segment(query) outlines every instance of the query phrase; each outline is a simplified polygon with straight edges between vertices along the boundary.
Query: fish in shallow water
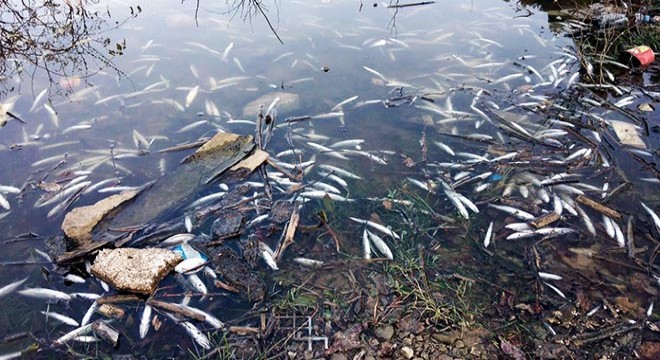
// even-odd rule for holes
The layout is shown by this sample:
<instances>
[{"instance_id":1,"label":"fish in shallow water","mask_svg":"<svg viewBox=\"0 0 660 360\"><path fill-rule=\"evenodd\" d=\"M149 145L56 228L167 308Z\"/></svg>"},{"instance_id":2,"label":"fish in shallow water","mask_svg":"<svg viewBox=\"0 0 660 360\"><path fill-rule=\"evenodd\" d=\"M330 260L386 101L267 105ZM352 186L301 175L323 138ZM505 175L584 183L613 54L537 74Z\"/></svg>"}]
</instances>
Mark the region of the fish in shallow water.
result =
<instances>
[{"instance_id":1,"label":"fish in shallow water","mask_svg":"<svg viewBox=\"0 0 660 360\"><path fill-rule=\"evenodd\" d=\"M0 298L1 298L12 293L13 292L25 282L28 278L24 278L24 279L16 281L1 288L0 289Z\"/></svg>"}]
</instances>

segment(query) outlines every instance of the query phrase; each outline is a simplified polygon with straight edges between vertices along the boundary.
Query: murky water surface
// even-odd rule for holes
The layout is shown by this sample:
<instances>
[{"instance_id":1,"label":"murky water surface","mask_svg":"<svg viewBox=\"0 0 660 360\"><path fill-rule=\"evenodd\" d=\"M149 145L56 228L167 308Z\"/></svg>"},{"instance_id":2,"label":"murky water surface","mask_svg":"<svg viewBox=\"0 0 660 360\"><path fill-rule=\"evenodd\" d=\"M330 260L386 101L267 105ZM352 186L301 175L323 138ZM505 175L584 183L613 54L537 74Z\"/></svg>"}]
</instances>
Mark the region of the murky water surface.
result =
<instances>
[{"instance_id":1,"label":"murky water surface","mask_svg":"<svg viewBox=\"0 0 660 360\"><path fill-rule=\"evenodd\" d=\"M45 237L58 235L65 211L52 211L55 205L34 207L45 191L35 185L40 181L65 185L80 174L93 184L113 178L104 188L116 185L136 187L173 172L182 158L193 150L159 153L162 149L208 137L219 131L254 135L258 108L273 115L276 126L266 149L274 160L287 164L314 162L303 178L306 183L324 178L330 164L361 178L334 171L345 183L323 179L339 192L316 186L300 212L308 224L317 210L342 206L330 219L343 235L342 253L333 258L363 258L362 227L348 218L368 219L373 211L385 213L393 230L405 237L413 233L407 217L383 210L381 200L391 194L395 205L409 210L410 193L430 203L434 213L457 221L432 225L450 224L460 231L429 231L439 242L451 235L482 246L487 227L493 222L493 238L486 249L504 257L526 257L523 251L540 238L568 229L572 232L539 243L543 259L529 272L567 273L596 271L591 265L571 266L571 258L589 251L616 254L636 270L608 276L619 280L621 290L645 308L654 300L640 289L627 289L625 280L641 268L649 270L643 279L656 290L653 221L639 201L658 211L658 175L638 161L657 162L658 133L650 132L641 147L620 146L618 136L604 124L611 119L631 123L627 115L575 99L592 97L586 90L576 90L580 67L569 38L549 33L546 14L534 10L531 16L502 1L459 1L393 10L354 1L286 2L269 8L268 15L284 44L279 43L260 15L243 22L241 14L228 13L222 2L201 2L196 25L194 2L156 1L141 4L141 13L106 35L116 42L125 40L126 50L99 73L82 80L74 75L53 78L70 93L58 94L43 71L7 80L16 87L2 99L26 124L13 120L0 130L1 185L18 186L20 194L4 193L11 209L0 209L3 245L0 287L27 277L19 289L35 287L101 294L105 291L94 277L67 286L43 255ZM41 312L52 311L80 320L93 302L82 298L65 303L25 297L15 292L1 298L0 337L27 331L42 339L55 339L76 328L45 317ZM161 315L165 331L153 332L141 341L138 330L143 302L126 305L128 318L113 323L123 337L117 352L172 354L202 350L182 328ZM647 257L641 262L625 257L627 246L608 236L601 213L584 205L573 215L577 190L600 202L625 181L631 185L606 204L625 215L614 223L626 234L627 215L633 214L634 232ZM563 207L563 218L547 233L507 241L512 232L504 227L514 219L487 204L516 205L498 198L512 199L535 217ZM230 293L215 289L206 297L194 296L190 304L210 312L225 322L241 317L251 306ZM185 288L169 277L158 294L168 301L181 302ZM300 249L286 255L280 271L299 270L289 262L293 256L329 258L310 243L309 254ZM70 207L92 204L114 191L109 189L82 194ZM109 346L71 342L74 353L112 352ZM575 290L587 285L557 281L545 278L571 299ZM129 15L128 5L111 1L107 6L114 19ZM32 342L28 340L0 344L0 353L20 351ZM552 180L570 179L567 188L547 186L541 182L561 173L573 173ZM275 199L288 199L287 185L272 178ZM625 106L635 112L637 103L649 101L632 88L633 104ZM392 249L399 248L394 238L374 229ZM580 213L585 212L597 227L593 236ZM257 271L271 280L272 272L262 260ZM280 232L266 239L270 247L277 247ZM171 337L182 339L179 350L167 345ZM277 153L293 149L301 150L300 157ZM193 233L209 232L209 226L200 224ZM25 233L39 234L36 238L13 239ZM51 97L35 97L50 86ZM304 116L312 118L289 123L285 120ZM213 328L196 323L204 332ZM249 180L262 181L257 173ZM543 247L552 241L553 251ZM612 268L612 260L600 266ZM202 277L210 289L212 280ZM570 123L589 123L587 128Z\"/></svg>"}]
</instances>

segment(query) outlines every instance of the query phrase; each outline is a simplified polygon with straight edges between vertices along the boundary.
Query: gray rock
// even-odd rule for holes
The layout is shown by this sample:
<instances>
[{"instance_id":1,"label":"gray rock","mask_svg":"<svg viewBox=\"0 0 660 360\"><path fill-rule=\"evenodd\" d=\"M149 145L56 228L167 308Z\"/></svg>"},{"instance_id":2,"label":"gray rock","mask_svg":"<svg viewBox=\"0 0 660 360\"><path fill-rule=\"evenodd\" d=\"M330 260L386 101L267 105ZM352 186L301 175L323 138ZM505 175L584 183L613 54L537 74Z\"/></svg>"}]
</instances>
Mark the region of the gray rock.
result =
<instances>
[{"instance_id":1,"label":"gray rock","mask_svg":"<svg viewBox=\"0 0 660 360\"><path fill-rule=\"evenodd\" d=\"M375 329L375 333L378 338L385 340L390 340L394 334L394 329L392 325L384 325L386 326L381 326Z\"/></svg>"},{"instance_id":2,"label":"gray rock","mask_svg":"<svg viewBox=\"0 0 660 360\"><path fill-rule=\"evenodd\" d=\"M118 290L149 295L155 291L159 283L177 264L183 260L179 254L170 250L150 248L145 249L127 248L103 249L98 255L91 269L91 273Z\"/></svg>"},{"instance_id":3,"label":"gray rock","mask_svg":"<svg viewBox=\"0 0 660 360\"><path fill-rule=\"evenodd\" d=\"M405 346L401 348L401 354L407 359L411 359L414 355L414 350L409 347Z\"/></svg>"},{"instance_id":4,"label":"gray rock","mask_svg":"<svg viewBox=\"0 0 660 360\"><path fill-rule=\"evenodd\" d=\"M347 360L348 358L347 359L346 355L339 353L335 353L331 356L330 360Z\"/></svg>"}]
</instances>

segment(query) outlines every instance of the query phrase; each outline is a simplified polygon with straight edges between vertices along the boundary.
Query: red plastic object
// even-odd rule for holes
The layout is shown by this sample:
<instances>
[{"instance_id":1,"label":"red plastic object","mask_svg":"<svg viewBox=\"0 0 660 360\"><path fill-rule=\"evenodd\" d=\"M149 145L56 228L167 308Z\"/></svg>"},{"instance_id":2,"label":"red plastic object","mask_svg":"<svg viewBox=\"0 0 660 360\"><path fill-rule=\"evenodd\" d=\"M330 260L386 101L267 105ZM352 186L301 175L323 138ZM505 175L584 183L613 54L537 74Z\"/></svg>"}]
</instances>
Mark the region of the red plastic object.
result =
<instances>
[{"instance_id":1,"label":"red plastic object","mask_svg":"<svg viewBox=\"0 0 660 360\"><path fill-rule=\"evenodd\" d=\"M652 63L655 59L655 55L653 51L650 47L642 45L643 46L637 46L633 48L627 50L627 52L631 54L634 59L635 59L639 66L646 66Z\"/></svg>"}]
</instances>

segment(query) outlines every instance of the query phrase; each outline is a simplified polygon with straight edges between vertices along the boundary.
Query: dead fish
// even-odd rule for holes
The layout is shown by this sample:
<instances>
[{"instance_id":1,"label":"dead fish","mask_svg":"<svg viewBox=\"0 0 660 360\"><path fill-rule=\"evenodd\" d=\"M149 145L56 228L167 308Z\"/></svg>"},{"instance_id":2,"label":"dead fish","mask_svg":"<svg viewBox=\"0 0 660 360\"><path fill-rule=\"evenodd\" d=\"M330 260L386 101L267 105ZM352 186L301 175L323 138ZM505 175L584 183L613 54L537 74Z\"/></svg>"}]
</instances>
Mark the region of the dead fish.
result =
<instances>
[{"instance_id":1,"label":"dead fish","mask_svg":"<svg viewBox=\"0 0 660 360\"><path fill-rule=\"evenodd\" d=\"M509 235L508 235L506 239L509 240L513 240L518 239L531 237L536 236L536 233L533 231L519 231L521 232L516 232Z\"/></svg>"},{"instance_id":2,"label":"dead fish","mask_svg":"<svg viewBox=\"0 0 660 360\"><path fill-rule=\"evenodd\" d=\"M0 206L5 209L7 210L11 210L11 207L9 202L5 197L4 195L0 194Z\"/></svg>"},{"instance_id":3,"label":"dead fish","mask_svg":"<svg viewBox=\"0 0 660 360\"><path fill-rule=\"evenodd\" d=\"M186 229L187 232L190 233L192 232L193 226L191 217L188 215L186 215L184 219L184 225Z\"/></svg>"},{"instance_id":4,"label":"dead fish","mask_svg":"<svg viewBox=\"0 0 660 360\"><path fill-rule=\"evenodd\" d=\"M430 186L426 183L413 178L407 177L405 180L411 184L416 186L423 190L431 193L435 193L435 191L429 187Z\"/></svg>"},{"instance_id":5,"label":"dead fish","mask_svg":"<svg viewBox=\"0 0 660 360\"><path fill-rule=\"evenodd\" d=\"M344 100L335 105L330 111L333 111L342 108L342 106L354 101L360 97L357 95L355 95Z\"/></svg>"},{"instance_id":6,"label":"dead fish","mask_svg":"<svg viewBox=\"0 0 660 360\"><path fill-rule=\"evenodd\" d=\"M575 230L571 228L570 228L549 227L551 228L543 228L535 230L534 233L544 235L561 235L570 233L575 232Z\"/></svg>"},{"instance_id":7,"label":"dead fish","mask_svg":"<svg viewBox=\"0 0 660 360\"><path fill-rule=\"evenodd\" d=\"M489 246L492 236L493 222L491 221L488 228L483 242L484 248L486 248Z\"/></svg>"},{"instance_id":8,"label":"dead fish","mask_svg":"<svg viewBox=\"0 0 660 360\"><path fill-rule=\"evenodd\" d=\"M457 196L457 193L445 187L444 189L445 193L450 201L459 212L460 215L466 219L469 219L469 213L462 202L461 202Z\"/></svg>"},{"instance_id":9,"label":"dead fish","mask_svg":"<svg viewBox=\"0 0 660 360\"><path fill-rule=\"evenodd\" d=\"M222 191L224 192L219 192L207 195L194 201L187 206L186 208L188 209L193 208L204 205L210 202L221 198L225 196L226 192Z\"/></svg>"},{"instance_id":10,"label":"dead fish","mask_svg":"<svg viewBox=\"0 0 660 360\"><path fill-rule=\"evenodd\" d=\"M50 198L43 199L41 198L33 205L37 208L47 206L54 203L62 201L67 198L71 195L85 188L90 185L91 185L92 181L85 181L74 185L62 190Z\"/></svg>"},{"instance_id":11,"label":"dead fish","mask_svg":"<svg viewBox=\"0 0 660 360\"><path fill-rule=\"evenodd\" d=\"M226 61L230 53L234 46L234 42L230 42L223 52L221 57L222 61Z\"/></svg>"},{"instance_id":12,"label":"dead fish","mask_svg":"<svg viewBox=\"0 0 660 360\"><path fill-rule=\"evenodd\" d=\"M100 298L102 296L101 295L93 293L88 293L78 292L74 292L76 293L71 293L72 298L80 298L90 300L96 300Z\"/></svg>"},{"instance_id":13,"label":"dead fish","mask_svg":"<svg viewBox=\"0 0 660 360\"><path fill-rule=\"evenodd\" d=\"M151 144L142 134L135 129L133 129L133 138L135 146L138 150L141 147L147 150L150 148Z\"/></svg>"},{"instance_id":14,"label":"dead fish","mask_svg":"<svg viewBox=\"0 0 660 360\"><path fill-rule=\"evenodd\" d=\"M355 174L335 166L325 164L321 164L317 166L326 170L334 173L340 176L345 177L361 180L362 178L359 176Z\"/></svg>"},{"instance_id":15,"label":"dead fish","mask_svg":"<svg viewBox=\"0 0 660 360\"><path fill-rule=\"evenodd\" d=\"M233 57L233 61L234 63L242 73L246 73L246 72L242 65L240 61L237 57Z\"/></svg>"},{"instance_id":16,"label":"dead fish","mask_svg":"<svg viewBox=\"0 0 660 360\"><path fill-rule=\"evenodd\" d=\"M387 79L384 75L373 69L369 67L365 66L363 66L363 69L378 77L384 81L387 81Z\"/></svg>"},{"instance_id":17,"label":"dead fish","mask_svg":"<svg viewBox=\"0 0 660 360\"><path fill-rule=\"evenodd\" d=\"M331 148L337 148L354 147L358 146L364 143L366 141L363 139L347 139L349 140L344 140L336 142L329 146Z\"/></svg>"},{"instance_id":18,"label":"dead fish","mask_svg":"<svg viewBox=\"0 0 660 360\"><path fill-rule=\"evenodd\" d=\"M192 63L189 67L190 70L192 74L195 78L199 79L199 74L196 68Z\"/></svg>"},{"instance_id":19,"label":"dead fish","mask_svg":"<svg viewBox=\"0 0 660 360\"><path fill-rule=\"evenodd\" d=\"M195 273L202 270L202 265L207 261L200 257L193 257L184 260L175 266L175 272L180 273L188 273L193 270Z\"/></svg>"},{"instance_id":20,"label":"dead fish","mask_svg":"<svg viewBox=\"0 0 660 360\"><path fill-rule=\"evenodd\" d=\"M217 279L217 275L213 269L208 266L205 266L203 270L204 270L204 274L208 277L212 279Z\"/></svg>"},{"instance_id":21,"label":"dead fish","mask_svg":"<svg viewBox=\"0 0 660 360\"><path fill-rule=\"evenodd\" d=\"M95 313L99 305L96 301L93 301L92 304L83 317L81 321L80 326L84 326L88 324L91 319L91 318Z\"/></svg>"},{"instance_id":22,"label":"dead fish","mask_svg":"<svg viewBox=\"0 0 660 360\"><path fill-rule=\"evenodd\" d=\"M67 316L53 312L47 311L49 312L41 311L42 314L46 315L47 318L52 318L68 325L75 326L79 326L79 323L75 320Z\"/></svg>"},{"instance_id":23,"label":"dead fish","mask_svg":"<svg viewBox=\"0 0 660 360\"><path fill-rule=\"evenodd\" d=\"M340 159L345 160L349 160L347 157L332 149L324 146L323 145L312 142L307 142L307 145L312 148L324 154Z\"/></svg>"},{"instance_id":24,"label":"dead fish","mask_svg":"<svg viewBox=\"0 0 660 360\"><path fill-rule=\"evenodd\" d=\"M13 186L4 185L0 185L0 193L6 193L18 194L22 191L18 188Z\"/></svg>"},{"instance_id":25,"label":"dead fish","mask_svg":"<svg viewBox=\"0 0 660 360\"><path fill-rule=\"evenodd\" d=\"M470 200L463 195L457 192L454 192L454 194L459 201L464 204L468 208L475 213L479 213L479 210L475 204Z\"/></svg>"},{"instance_id":26,"label":"dead fish","mask_svg":"<svg viewBox=\"0 0 660 360\"><path fill-rule=\"evenodd\" d=\"M367 234L371 242L376 249L389 260L393 260L393 255L391 251L387 245L384 240L377 235L373 233L372 233L367 230Z\"/></svg>"},{"instance_id":27,"label":"dead fish","mask_svg":"<svg viewBox=\"0 0 660 360\"><path fill-rule=\"evenodd\" d=\"M193 275L188 275L188 280L194 288L198 291L203 294L207 294L208 290L206 286L203 282L196 274L191 274Z\"/></svg>"},{"instance_id":28,"label":"dead fish","mask_svg":"<svg viewBox=\"0 0 660 360\"><path fill-rule=\"evenodd\" d=\"M348 189L348 184L346 181L339 177L335 175L330 173L326 173L320 170L319 175L326 177L330 180L334 181L345 189Z\"/></svg>"},{"instance_id":29,"label":"dead fish","mask_svg":"<svg viewBox=\"0 0 660 360\"><path fill-rule=\"evenodd\" d=\"M55 344L62 344L67 342L79 336L84 335L90 332L92 328L92 324L87 324L89 325L82 326L62 336L54 341Z\"/></svg>"},{"instance_id":30,"label":"dead fish","mask_svg":"<svg viewBox=\"0 0 660 360\"><path fill-rule=\"evenodd\" d=\"M374 161L382 165L388 165L388 160L375 154L372 152L357 150L349 149L345 149L341 151L344 153L351 154L356 154L362 156L367 157L369 160Z\"/></svg>"},{"instance_id":31,"label":"dead fish","mask_svg":"<svg viewBox=\"0 0 660 360\"><path fill-rule=\"evenodd\" d=\"M27 288L16 293L18 293L25 296L43 299L53 299L57 300L70 301L71 297L70 295L60 291L44 288Z\"/></svg>"},{"instance_id":32,"label":"dead fish","mask_svg":"<svg viewBox=\"0 0 660 360\"><path fill-rule=\"evenodd\" d=\"M443 143L438 141L434 141L434 144L447 153L453 156L455 156L455 152L450 147Z\"/></svg>"},{"instance_id":33,"label":"dead fish","mask_svg":"<svg viewBox=\"0 0 660 360\"><path fill-rule=\"evenodd\" d=\"M543 282L545 285L549 287L554 291L561 297L565 299L566 297L558 288L553 285L546 282Z\"/></svg>"},{"instance_id":34,"label":"dead fish","mask_svg":"<svg viewBox=\"0 0 660 360\"><path fill-rule=\"evenodd\" d=\"M183 308L197 314L204 316L205 320L204 321L216 329L220 329L224 327L224 325L222 321L221 321L217 318L209 313L188 305L182 305Z\"/></svg>"},{"instance_id":35,"label":"dead fish","mask_svg":"<svg viewBox=\"0 0 660 360\"><path fill-rule=\"evenodd\" d=\"M8 360L22 357L23 353L23 351L17 351L13 352L0 355L0 360ZM0 122L1 124L1 119Z\"/></svg>"},{"instance_id":36,"label":"dead fish","mask_svg":"<svg viewBox=\"0 0 660 360\"><path fill-rule=\"evenodd\" d=\"M607 216L603 214L602 216L603 220L603 224L605 228L605 230L607 234L610 238L614 238L616 235L612 219Z\"/></svg>"},{"instance_id":37,"label":"dead fish","mask_svg":"<svg viewBox=\"0 0 660 360\"><path fill-rule=\"evenodd\" d=\"M368 260L371 259L371 249L370 240L369 240L366 227L365 227L363 231L362 241L363 255L364 259Z\"/></svg>"},{"instance_id":38,"label":"dead fish","mask_svg":"<svg viewBox=\"0 0 660 360\"><path fill-rule=\"evenodd\" d=\"M538 274L541 279L548 280L562 280L563 278L561 276L549 273L543 272L538 272Z\"/></svg>"},{"instance_id":39,"label":"dead fish","mask_svg":"<svg viewBox=\"0 0 660 360\"><path fill-rule=\"evenodd\" d=\"M561 199L561 204L563 209L564 209L572 215L574 216L578 216L578 214L576 210L573 206L563 199Z\"/></svg>"},{"instance_id":40,"label":"dead fish","mask_svg":"<svg viewBox=\"0 0 660 360\"><path fill-rule=\"evenodd\" d=\"M50 116L51 121L52 121L56 128L59 128L59 119L57 113L48 103L44 104L44 108L46 109Z\"/></svg>"},{"instance_id":41,"label":"dead fish","mask_svg":"<svg viewBox=\"0 0 660 360\"><path fill-rule=\"evenodd\" d=\"M322 261L299 257L293 259L293 261L301 265L308 267L319 267L323 265L325 263Z\"/></svg>"},{"instance_id":42,"label":"dead fish","mask_svg":"<svg viewBox=\"0 0 660 360\"><path fill-rule=\"evenodd\" d=\"M186 97L186 101L185 106L187 109L191 105L197 96L199 92L200 87L197 85L190 90Z\"/></svg>"},{"instance_id":43,"label":"dead fish","mask_svg":"<svg viewBox=\"0 0 660 360\"><path fill-rule=\"evenodd\" d=\"M199 329L189 322L185 321L186 322L178 322L191 336L195 341L198 344L205 349L208 350L212 347L207 336L202 333Z\"/></svg>"},{"instance_id":44,"label":"dead fish","mask_svg":"<svg viewBox=\"0 0 660 360\"><path fill-rule=\"evenodd\" d=\"M363 224L365 224L377 230L398 240L400 240L400 236L395 233L395 232L388 228L383 225L367 220L360 219L352 217L349 217L350 220Z\"/></svg>"},{"instance_id":45,"label":"dead fish","mask_svg":"<svg viewBox=\"0 0 660 360\"><path fill-rule=\"evenodd\" d=\"M86 188L82 193L82 195L85 195L94 191L102 187L112 183L114 185L118 185L120 181L116 178L112 178L110 179L103 180Z\"/></svg>"},{"instance_id":46,"label":"dead fish","mask_svg":"<svg viewBox=\"0 0 660 360\"><path fill-rule=\"evenodd\" d=\"M79 283L81 284L86 282L86 281L83 277L73 274L70 273L63 277L63 280L73 283Z\"/></svg>"},{"instance_id":47,"label":"dead fish","mask_svg":"<svg viewBox=\"0 0 660 360\"><path fill-rule=\"evenodd\" d=\"M210 123L206 120L200 120L187 125L178 130L177 133L181 133L189 131L194 129L205 124L206 124Z\"/></svg>"},{"instance_id":48,"label":"dead fish","mask_svg":"<svg viewBox=\"0 0 660 360\"><path fill-rule=\"evenodd\" d=\"M591 220L585 211L577 204L575 204L575 209L578 213L582 219L582 222L587 229L591 235L596 236L596 228Z\"/></svg>"},{"instance_id":49,"label":"dead fish","mask_svg":"<svg viewBox=\"0 0 660 360\"><path fill-rule=\"evenodd\" d=\"M561 201L561 199L555 194L553 194L553 210L556 214L561 215L562 215L563 211L563 207Z\"/></svg>"},{"instance_id":50,"label":"dead fish","mask_svg":"<svg viewBox=\"0 0 660 360\"><path fill-rule=\"evenodd\" d=\"M335 193L329 192L331 193L321 190L315 190L311 191L307 191L300 193L300 196L312 199L322 199L326 197L330 198L331 200L343 202L352 202L353 200Z\"/></svg>"},{"instance_id":51,"label":"dead fish","mask_svg":"<svg viewBox=\"0 0 660 360\"><path fill-rule=\"evenodd\" d=\"M266 220L270 215L267 213L261 215L256 217L248 223L245 227L247 229L251 228L256 225Z\"/></svg>"},{"instance_id":52,"label":"dead fish","mask_svg":"<svg viewBox=\"0 0 660 360\"><path fill-rule=\"evenodd\" d=\"M341 191L335 187L331 185L319 181L312 183L312 187L320 190L337 194L341 194Z\"/></svg>"},{"instance_id":53,"label":"dead fish","mask_svg":"<svg viewBox=\"0 0 660 360\"><path fill-rule=\"evenodd\" d=\"M80 125L75 125L68 127L62 131L62 135L75 131L80 130L88 130L92 128L92 125L86 124L78 124Z\"/></svg>"},{"instance_id":54,"label":"dead fish","mask_svg":"<svg viewBox=\"0 0 660 360\"><path fill-rule=\"evenodd\" d=\"M611 223L615 231L615 237L619 246L621 247L625 247L626 243L625 242L625 238L621 229L619 225L613 220L612 219Z\"/></svg>"},{"instance_id":55,"label":"dead fish","mask_svg":"<svg viewBox=\"0 0 660 360\"><path fill-rule=\"evenodd\" d=\"M260 255L264 260L269 267L274 270L279 270L277 263L275 260L273 251L268 245L263 242L259 242Z\"/></svg>"},{"instance_id":56,"label":"dead fish","mask_svg":"<svg viewBox=\"0 0 660 360\"><path fill-rule=\"evenodd\" d=\"M28 278L28 277L24 278L24 279L16 281L1 288L0 289L0 298L1 298L12 293L13 292L25 282Z\"/></svg>"},{"instance_id":57,"label":"dead fish","mask_svg":"<svg viewBox=\"0 0 660 360\"><path fill-rule=\"evenodd\" d=\"M275 155L276 158L284 157L294 155L302 155L305 153L301 150L297 149L290 149L281 152Z\"/></svg>"},{"instance_id":58,"label":"dead fish","mask_svg":"<svg viewBox=\"0 0 660 360\"><path fill-rule=\"evenodd\" d=\"M516 73L508 75L499 78L491 82L492 85L504 82L506 82L520 78L524 76L524 74L520 73Z\"/></svg>"},{"instance_id":59,"label":"dead fish","mask_svg":"<svg viewBox=\"0 0 660 360\"><path fill-rule=\"evenodd\" d=\"M137 190L141 187L129 186L112 186L103 188L97 190L97 193L105 193L120 192Z\"/></svg>"},{"instance_id":60,"label":"dead fish","mask_svg":"<svg viewBox=\"0 0 660 360\"><path fill-rule=\"evenodd\" d=\"M505 228L518 232L527 231L532 231L532 229L530 225L526 223L510 223L505 226Z\"/></svg>"},{"instance_id":61,"label":"dead fish","mask_svg":"<svg viewBox=\"0 0 660 360\"><path fill-rule=\"evenodd\" d=\"M531 220L535 219L535 216L524 211L510 206L502 205L497 205L489 203L488 206L505 212L509 214L522 220Z\"/></svg>"},{"instance_id":62,"label":"dead fish","mask_svg":"<svg viewBox=\"0 0 660 360\"><path fill-rule=\"evenodd\" d=\"M640 203L645 210L651 217L657 230L660 231L660 217L650 208L647 205L640 201Z\"/></svg>"},{"instance_id":63,"label":"dead fish","mask_svg":"<svg viewBox=\"0 0 660 360\"><path fill-rule=\"evenodd\" d=\"M92 343L100 341L100 340L98 337L91 335L87 336L78 336L74 338L73 337L73 341L85 343Z\"/></svg>"},{"instance_id":64,"label":"dead fish","mask_svg":"<svg viewBox=\"0 0 660 360\"><path fill-rule=\"evenodd\" d=\"M150 328L151 320L152 307L148 304L145 304L145 307L142 313L141 319L140 321L139 330L140 338L143 339L145 338Z\"/></svg>"},{"instance_id":65,"label":"dead fish","mask_svg":"<svg viewBox=\"0 0 660 360\"><path fill-rule=\"evenodd\" d=\"M99 279L100 280L98 280L101 286L105 293L110 291L110 288L108 284L104 281Z\"/></svg>"},{"instance_id":66,"label":"dead fish","mask_svg":"<svg viewBox=\"0 0 660 360\"><path fill-rule=\"evenodd\" d=\"M48 92L49 88L47 87L38 94L35 98L31 107L29 111L29 113L32 113L41 105L42 101Z\"/></svg>"}]
</instances>

